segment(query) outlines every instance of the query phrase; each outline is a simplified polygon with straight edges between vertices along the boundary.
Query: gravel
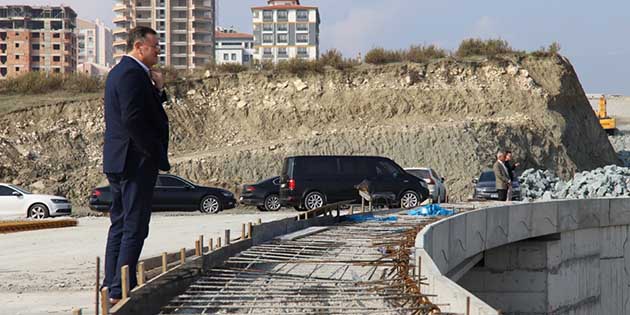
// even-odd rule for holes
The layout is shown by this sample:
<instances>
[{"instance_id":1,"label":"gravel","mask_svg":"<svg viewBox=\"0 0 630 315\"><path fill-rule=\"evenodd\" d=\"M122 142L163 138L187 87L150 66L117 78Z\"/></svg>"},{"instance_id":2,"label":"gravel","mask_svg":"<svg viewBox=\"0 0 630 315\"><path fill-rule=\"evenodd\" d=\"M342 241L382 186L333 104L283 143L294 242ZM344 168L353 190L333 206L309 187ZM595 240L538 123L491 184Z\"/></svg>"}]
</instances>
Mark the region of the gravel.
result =
<instances>
[{"instance_id":1,"label":"gravel","mask_svg":"<svg viewBox=\"0 0 630 315\"><path fill-rule=\"evenodd\" d=\"M522 195L524 201L539 200L566 199L577 199L630 196L630 168L613 165L595 169L595 170L576 173L572 179L566 182L559 179L552 171L544 170L527 169L520 177Z\"/></svg>"}]
</instances>

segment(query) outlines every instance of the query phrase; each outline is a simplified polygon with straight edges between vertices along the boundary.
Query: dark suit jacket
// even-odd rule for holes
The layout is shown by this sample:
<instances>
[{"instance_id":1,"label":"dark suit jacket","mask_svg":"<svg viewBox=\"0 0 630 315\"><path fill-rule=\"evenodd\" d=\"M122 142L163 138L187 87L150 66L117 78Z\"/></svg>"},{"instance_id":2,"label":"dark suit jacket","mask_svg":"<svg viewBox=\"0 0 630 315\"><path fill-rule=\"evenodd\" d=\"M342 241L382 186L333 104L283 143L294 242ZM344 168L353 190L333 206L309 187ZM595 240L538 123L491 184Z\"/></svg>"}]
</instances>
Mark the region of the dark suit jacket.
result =
<instances>
[{"instance_id":1,"label":"dark suit jacket","mask_svg":"<svg viewBox=\"0 0 630 315\"><path fill-rule=\"evenodd\" d=\"M511 182L508 172L506 170L501 164L499 161L496 161L493 166L493 170L495 175L496 180L496 184L495 186L497 190L507 190L509 186L510 188Z\"/></svg>"},{"instance_id":2,"label":"dark suit jacket","mask_svg":"<svg viewBox=\"0 0 630 315\"><path fill-rule=\"evenodd\" d=\"M168 158L169 125L167 116L162 105L166 100L166 96L155 88L150 77L136 61L126 55L109 73L106 81L105 94L105 124L106 124L103 154L103 169L105 173L124 173L127 156L132 154L143 156L154 162L159 169L166 171L170 169Z\"/></svg>"}]
</instances>

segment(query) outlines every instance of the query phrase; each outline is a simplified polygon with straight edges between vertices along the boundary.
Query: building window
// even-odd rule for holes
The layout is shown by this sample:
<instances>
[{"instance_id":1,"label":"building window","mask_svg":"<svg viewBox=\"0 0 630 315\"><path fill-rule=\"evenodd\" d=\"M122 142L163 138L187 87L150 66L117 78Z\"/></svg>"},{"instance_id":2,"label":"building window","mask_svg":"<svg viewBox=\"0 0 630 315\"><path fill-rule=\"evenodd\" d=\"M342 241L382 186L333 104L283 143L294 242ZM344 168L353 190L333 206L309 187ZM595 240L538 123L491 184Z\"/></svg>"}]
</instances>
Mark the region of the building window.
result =
<instances>
[{"instance_id":1,"label":"building window","mask_svg":"<svg viewBox=\"0 0 630 315\"><path fill-rule=\"evenodd\" d=\"M253 13L253 17L255 18L259 18L260 14L260 11L256 10L254 10Z\"/></svg>"},{"instance_id":2,"label":"building window","mask_svg":"<svg viewBox=\"0 0 630 315\"><path fill-rule=\"evenodd\" d=\"M31 56L31 61L34 62L38 62L40 61L40 57L38 56Z\"/></svg>"},{"instance_id":3,"label":"building window","mask_svg":"<svg viewBox=\"0 0 630 315\"><path fill-rule=\"evenodd\" d=\"M288 19L288 11L286 10L279 10L277 11L278 21L287 21Z\"/></svg>"},{"instance_id":4,"label":"building window","mask_svg":"<svg viewBox=\"0 0 630 315\"><path fill-rule=\"evenodd\" d=\"M58 33L53 33L53 38L60 38L60 34Z\"/></svg>"},{"instance_id":5,"label":"building window","mask_svg":"<svg viewBox=\"0 0 630 315\"><path fill-rule=\"evenodd\" d=\"M297 31L308 31L309 29L309 24L307 23L297 23L296 27Z\"/></svg>"},{"instance_id":6,"label":"building window","mask_svg":"<svg viewBox=\"0 0 630 315\"><path fill-rule=\"evenodd\" d=\"M32 70L34 72L39 72L40 68L39 70L39 67L33 67Z\"/></svg>"},{"instance_id":7,"label":"building window","mask_svg":"<svg viewBox=\"0 0 630 315\"><path fill-rule=\"evenodd\" d=\"M18 72L20 71L20 67L15 67L15 71Z\"/></svg>"},{"instance_id":8,"label":"building window","mask_svg":"<svg viewBox=\"0 0 630 315\"><path fill-rule=\"evenodd\" d=\"M302 21L307 21L309 18L309 12L306 10L297 10L297 20Z\"/></svg>"},{"instance_id":9,"label":"building window","mask_svg":"<svg viewBox=\"0 0 630 315\"><path fill-rule=\"evenodd\" d=\"M287 50L287 48L278 48L278 57L288 57Z\"/></svg>"},{"instance_id":10,"label":"building window","mask_svg":"<svg viewBox=\"0 0 630 315\"><path fill-rule=\"evenodd\" d=\"M265 23L264 25L263 23L263 31L268 32L273 32L273 24L269 23Z\"/></svg>"},{"instance_id":11,"label":"building window","mask_svg":"<svg viewBox=\"0 0 630 315\"><path fill-rule=\"evenodd\" d=\"M18 48L20 47L20 43L15 43L15 47Z\"/></svg>"},{"instance_id":12,"label":"building window","mask_svg":"<svg viewBox=\"0 0 630 315\"><path fill-rule=\"evenodd\" d=\"M40 38L40 33L32 33L31 36L33 38Z\"/></svg>"},{"instance_id":13,"label":"building window","mask_svg":"<svg viewBox=\"0 0 630 315\"><path fill-rule=\"evenodd\" d=\"M40 49L40 45L38 44L32 44L32 50L38 50Z\"/></svg>"},{"instance_id":14,"label":"building window","mask_svg":"<svg viewBox=\"0 0 630 315\"><path fill-rule=\"evenodd\" d=\"M273 11L268 10L264 10L266 11L263 11L263 21L273 21Z\"/></svg>"},{"instance_id":15,"label":"building window","mask_svg":"<svg viewBox=\"0 0 630 315\"><path fill-rule=\"evenodd\" d=\"M55 68L52 70L56 73L60 73L60 68Z\"/></svg>"},{"instance_id":16,"label":"building window","mask_svg":"<svg viewBox=\"0 0 630 315\"><path fill-rule=\"evenodd\" d=\"M289 31L288 30L288 24L284 23L280 23L282 24L277 24L277 30L283 32Z\"/></svg>"},{"instance_id":17,"label":"building window","mask_svg":"<svg viewBox=\"0 0 630 315\"><path fill-rule=\"evenodd\" d=\"M53 50L59 50L60 49L60 45L58 44L53 44Z\"/></svg>"},{"instance_id":18,"label":"building window","mask_svg":"<svg viewBox=\"0 0 630 315\"><path fill-rule=\"evenodd\" d=\"M298 34L297 33L296 38L297 43L307 43L309 42L309 38L307 34Z\"/></svg>"},{"instance_id":19,"label":"building window","mask_svg":"<svg viewBox=\"0 0 630 315\"><path fill-rule=\"evenodd\" d=\"M223 60L228 61L229 59L229 54L225 53L223 57Z\"/></svg>"},{"instance_id":20,"label":"building window","mask_svg":"<svg viewBox=\"0 0 630 315\"><path fill-rule=\"evenodd\" d=\"M15 32L15 36L19 36L19 32Z\"/></svg>"},{"instance_id":21,"label":"building window","mask_svg":"<svg viewBox=\"0 0 630 315\"><path fill-rule=\"evenodd\" d=\"M270 48L264 48L263 51L263 55L266 56L271 56L272 54L272 49Z\"/></svg>"},{"instance_id":22,"label":"building window","mask_svg":"<svg viewBox=\"0 0 630 315\"><path fill-rule=\"evenodd\" d=\"M288 35L286 34L278 34L278 43L287 43L288 41Z\"/></svg>"},{"instance_id":23,"label":"building window","mask_svg":"<svg viewBox=\"0 0 630 315\"><path fill-rule=\"evenodd\" d=\"M244 55L243 57L243 61L245 62L249 62L249 56L248 55Z\"/></svg>"},{"instance_id":24,"label":"building window","mask_svg":"<svg viewBox=\"0 0 630 315\"><path fill-rule=\"evenodd\" d=\"M232 61L236 61L237 59L237 55L234 53L231 54L231 59Z\"/></svg>"},{"instance_id":25,"label":"building window","mask_svg":"<svg viewBox=\"0 0 630 315\"><path fill-rule=\"evenodd\" d=\"M20 55L15 55L15 59L18 60L20 59Z\"/></svg>"},{"instance_id":26,"label":"building window","mask_svg":"<svg viewBox=\"0 0 630 315\"><path fill-rule=\"evenodd\" d=\"M53 62L59 62L60 60L60 56L53 56Z\"/></svg>"},{"instance_id":27,"label":"building window","mask_svg":"<svg viewBox=\"0 0 630 315\"><path fill-rule=\"evenodd\" d=\"M297 53L299 57L308 57L308 51L306 47L298 47L297 49Z\"/></svg>"},{"instance_id":28,"label":"building window","mask_svg":"<svg viewBox=\"0 0 630 315\"><path fill-rule=\"evenodd\" d=\"M263 37L263 43L273 43L273 35L271 34L264 34Z\"/></svg>"}]
</instances>

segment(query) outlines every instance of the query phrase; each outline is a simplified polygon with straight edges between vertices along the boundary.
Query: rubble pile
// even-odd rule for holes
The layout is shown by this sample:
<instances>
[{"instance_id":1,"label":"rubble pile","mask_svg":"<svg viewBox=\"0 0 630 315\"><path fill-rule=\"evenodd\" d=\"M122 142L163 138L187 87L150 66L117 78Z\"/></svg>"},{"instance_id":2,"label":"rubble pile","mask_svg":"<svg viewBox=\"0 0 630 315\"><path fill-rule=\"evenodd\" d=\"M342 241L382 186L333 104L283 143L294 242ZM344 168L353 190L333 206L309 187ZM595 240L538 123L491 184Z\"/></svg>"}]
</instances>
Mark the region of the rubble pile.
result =
<instances>
[{"instance_id":1,"label":"rubble pile","mask_svg":"<svg viewBox=\"0 0 630 315\"><path fill-rule=\"evenodd\" d=\"M630 168L613 165L595 169L595 170L576 173L572 180L566 182L562 181L549 170L544 171L540 170L529 169L524 172L519 179L521 183L521 191L524 201L536 200L569 199L579 199L609 197L615 197L630 196Z\"/></svg>"},{"instance_id":2,"label":"rubble pile","mask_svg":"<svg viewBox=\"0 0 630 315\"><path fill-rule=\"evenodd\" d=\"M624 164L626 167L630 167L630 134L625 131L621 131L616 135L608 137L615 150L619 158Z\"/></svg>"}]
</instances>

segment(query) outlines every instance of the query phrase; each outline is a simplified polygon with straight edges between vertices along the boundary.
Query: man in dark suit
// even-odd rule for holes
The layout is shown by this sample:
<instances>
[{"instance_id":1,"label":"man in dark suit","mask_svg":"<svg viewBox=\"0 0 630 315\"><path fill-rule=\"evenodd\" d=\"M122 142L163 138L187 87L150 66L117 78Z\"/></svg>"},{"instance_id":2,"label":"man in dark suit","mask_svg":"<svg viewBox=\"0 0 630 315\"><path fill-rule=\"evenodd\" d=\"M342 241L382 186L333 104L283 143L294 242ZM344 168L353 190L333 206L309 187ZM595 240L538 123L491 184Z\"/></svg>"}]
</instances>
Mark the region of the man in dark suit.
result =
<instances>
[{"instance_id":1,"label":"man in dark suit","mask_svg":"<svg viewBox=\"0 0 630 315\"><path fill-rule=\"evenodd\" d=\"M129 279L130 289L137 285L136 266L148 231L151 212L152 196L158 170L168 171L170 167L167 156L169 131L168 118L162 105L166 100L162 75L150 68L157 63L160 50L157 33L149 27L136 27L129 32L127 43L127 55L109 72L105 89L105 134L103 154L103 168L109 182L112 195L112 205L110 211L110 225L106 249L104 287L109 287L110 301L113 305L122 298L120 267L127 265L129 269Z\"/></svg>"},{"instance_id":2,"label":"man in dark suit","mask_svg":"<svg viewBox=\"0 0 630 315\"><path fill-rule=\"evenodd\" d=\"M495 175L495 185L498 195L498 199L502 201L507 201L507 195L508 187L510 187L511 183L509 176L508 170L504 164L505 158L505 154L502 152L497 152L497 160L493 166L493 171Z\"/></svg>"}]
</instances>

